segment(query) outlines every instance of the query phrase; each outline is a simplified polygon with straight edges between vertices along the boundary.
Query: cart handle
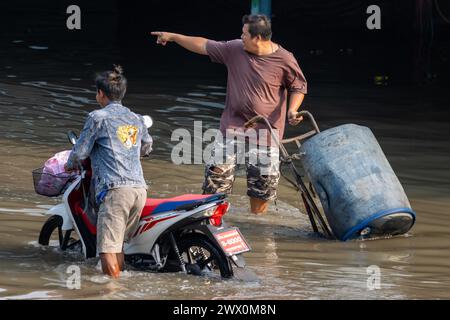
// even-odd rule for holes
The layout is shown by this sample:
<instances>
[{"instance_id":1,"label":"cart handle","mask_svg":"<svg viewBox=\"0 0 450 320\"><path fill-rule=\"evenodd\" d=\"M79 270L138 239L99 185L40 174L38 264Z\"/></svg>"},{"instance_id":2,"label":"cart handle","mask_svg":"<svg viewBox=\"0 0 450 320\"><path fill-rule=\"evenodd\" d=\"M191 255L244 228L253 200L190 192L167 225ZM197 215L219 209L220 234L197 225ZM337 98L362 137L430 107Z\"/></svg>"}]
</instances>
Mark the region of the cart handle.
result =
<instances>
[{"instance_id":1,"label":"cart handle","mask_svg":"<svg viewBox=\"0 0 450 320\"><path fill-rule=\"evenodd\" d=\"M301 135L292 137L284 139L280 142L284 143L288 143L295 142L299 147L299 141L301 141L309 138L320 132L320 130L313 116L309 111L304 110L302 111L301 111L296 114L296 118L298 118L304 116L308 119L310 123L313 128L313 130Z\"/></svg>"},{"instance_id":2,"label":"cart handle","mask_svg":"<svg viewBox=\"0 0 450 320\"><path fill-rule=\"evenodd\" d=\"M313 116L310 112L306 110L301 110L303 111L297 112L296 118L298 118L302 116L306 116L309 120L312 126L316 132L316 133L320 133L320 130Z\"/></svg>"},{"instance_id":3,"label":"cart handle","mask_svg":"<svg viewBox=\"0 0 450 320\"><path fill-rule=\"evenodd\" d=\"M267 123L267 119L264 116L260 115L256 115L258 116L255 116L249 120L244 124L245 128L247 128L247 129L251 127L256 123L265 120Z\"/></svg>"},{"instance_id":4,"label":"cart handle","mask_svg":"<svg viewBox=\"0 0 450 320\"><path fill-rule=\"evenodd\" d=\"M305 110L301 111L296 113L296 118L301 118L299 117L305 116L308 118L316 133L317 133L321 132L313 116L309 111ZM261 115L256 115L258 116L255 116L249 120L244 124L245 128L247 128L251 127L256 123L262 121L268 122L267 118Z\"/></svg>"}]
</instances>

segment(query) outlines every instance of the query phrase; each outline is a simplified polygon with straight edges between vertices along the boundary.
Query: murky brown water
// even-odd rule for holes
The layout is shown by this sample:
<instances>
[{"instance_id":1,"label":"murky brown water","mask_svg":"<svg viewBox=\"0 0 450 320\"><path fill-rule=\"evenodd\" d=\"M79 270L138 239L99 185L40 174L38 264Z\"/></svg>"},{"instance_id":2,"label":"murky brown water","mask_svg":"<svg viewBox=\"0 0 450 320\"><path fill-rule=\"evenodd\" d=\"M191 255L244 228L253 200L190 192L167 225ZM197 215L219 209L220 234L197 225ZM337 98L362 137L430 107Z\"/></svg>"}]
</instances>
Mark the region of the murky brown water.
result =
<instances>
[{"instance_id":1,"label":"murky brown water","mask_svg":"<svg viewBox=\"0 0 450 320\"><path fill-rule=\"evenodd\" d=\"M109 281L100 275L95 261L85 261L77 254L60 253L56 247L44 248L37 245L38 234L45 219L44 212L59 200L35 195L32 184L31 170L38 167L55 152L69 148L65 134L68 129L80 129L88 112L96 108L91 80L87 75L104 67L89 60L76 59L71 66L73 74L64 76L56 61L41 67L38 62L42 49L31 48L26 44L18 49L38 56L33 65L22 65L5 60L0 69L0 299L48 298L115 299L233 299L373 299L450 298L450 161L449 111L441 111L448 102L441 90L426 92L403 88L317 84L311 83L311 93L305 101L305 107L314 113L322 129L350 122L369 126L374 132L404 186L418 217L416 225L408 235L391 239L364 241L338 242L321 239L312 233L296 193L284 180L280 185L278 207L273 206L265 217L254 217L249 213L243 178L239 178L231 199L232 208L226 220L240 227L254 250L245 255L249 266L259 277L258 281L226 281L174 274L159 274L126 270L119 281ZM150 80L142 78L130 79L130 91L124 103L137 112L151 115L156 122L151 132L155 140L155 151L151 158L143 161L145 177L152 182L150 196L160 197L200 191L204 168L199 165L176 166L170 162L171 131L179 126L193 130L193 120L203 120L204 128L217 127L225 95L222 78L197 80L192 77L183 79ZM66 289L67 267L72 264L80 265L82 273L82 287L79 291ZM377 264L381 270L381 290L368 290L366 267ZM289 127L288 135L297 130Z\"/></svg>"}]
</instances>

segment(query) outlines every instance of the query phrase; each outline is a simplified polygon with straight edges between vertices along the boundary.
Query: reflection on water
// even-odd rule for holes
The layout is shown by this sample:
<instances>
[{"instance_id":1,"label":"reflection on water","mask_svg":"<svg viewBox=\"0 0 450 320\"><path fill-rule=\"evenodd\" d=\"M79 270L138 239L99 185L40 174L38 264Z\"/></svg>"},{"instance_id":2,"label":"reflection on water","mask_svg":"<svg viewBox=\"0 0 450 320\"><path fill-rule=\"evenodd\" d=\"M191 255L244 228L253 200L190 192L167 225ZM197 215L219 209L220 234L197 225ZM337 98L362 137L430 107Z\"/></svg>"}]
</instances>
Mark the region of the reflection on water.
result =
<instances>
[{"instance_id":1,"label":"reflection on water","mask_svg":"<svg viewBox=\"0 0 450 320\"><path fill-rule=\"evenodd\" d=\"M58 298L62 298L61 297L57 295L53 295L53 291L34 291L29 293L20 295L10 296L9 296L4 299L9 300L22 300L26 299L43 300Z\"/></svg>"},{"instance_id":2,"label":"reflection on water","mask_svg":"<svg viewBox=\"0 0 450 320\"><path fill-rule=\"evenodd\" d=\"M37 205L36 208L22 208L18 209L6 208L0 208L0 213L6 213L15 214L19 213L24 214L35 216L45 216L46 212L53 206L47 205Z\"/></svg>"},{"instance_id":3,"label":"reflection on water","mask_svg":"<svg viewBox=\"0 0 450 320\"><path fill-rule=\"evenodd\" d=\"M237 179L234 193L231 197L232 208L226 217L229 222L239 226L254 250L245 255L249 266L258 276L258 281L223 280L172 274L157 274L128 269L117 282L103 277L98 270L96 260L84 261L78 253L61 253L56 246L41 248L36 241L47 209L59 201L35 195L30 172L55 152L69 148L65 134L68 129L80 130L88 113L96 108L92 77L85 76L97 70L96 57L80 57L71 71L65 77L57 62L46 66L50 73L35 77L33 72L42 71L42 66L35 65L29 71L11 61L0 70L0 299L53 299L62 298L141 299L315 299L450 298L450 226L449 207L450 173L448 124L449 116L435 106L445 104L446 100L437 95L432 103L421 95L413 96L405 89L358 87L316 84L315 89L305 102L323 129L348 122L366 125L372 128L405 189L418 216L417 224L408 235L391 239L344 243L325 240L312 232L296 192L284 181L280 184L278 205L272 205L268 216L256 217L250 214L243 177ZM217 128L224 103L226 87L217 85L217 80L198 82L194 79L179 80L174 83L153 79L130 79L130 89L124 103L138 113L151 115L156 123L150 130L156 142L152 158L142 161L146 178L151 180L150 196L167 197L185 193L198 193L203 179L203 166L194 165L175 166L170 161L170 150L176 142L170 141L172 130L183 126L193 133L193 121L203 121L204 129ZM73 264L81 266L82 290L69 290L65 287L68 267ZM367 290L367 266L378 265L381 271L381 290ZM31 50L35 54L52 49L43 45L23 43L18 39L11 42L22 50ZM288 128L288 135L293 133L293 128Z\"/></svg>"}]
</instances>

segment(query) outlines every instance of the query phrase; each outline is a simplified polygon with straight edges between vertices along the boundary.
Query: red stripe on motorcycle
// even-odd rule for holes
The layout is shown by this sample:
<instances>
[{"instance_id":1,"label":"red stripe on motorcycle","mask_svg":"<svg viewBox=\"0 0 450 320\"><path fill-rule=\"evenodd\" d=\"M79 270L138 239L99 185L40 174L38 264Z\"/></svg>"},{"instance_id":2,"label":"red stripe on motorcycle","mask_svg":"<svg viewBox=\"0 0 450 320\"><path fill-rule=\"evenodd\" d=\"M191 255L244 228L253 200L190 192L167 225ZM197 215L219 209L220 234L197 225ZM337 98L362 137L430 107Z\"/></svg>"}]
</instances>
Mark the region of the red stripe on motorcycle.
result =
<instances>
[{"instance_id":1,"label":"red stripe on motorcycle","mask_svg":"<svg viewBox=\"0 0 450 320\"><path fill-rule=\"evenodd\" d=\"M158 223L164 221L177 217L179 215L174 215L176 216L172 216L164 218L157 220L152 221L146 224L142 227L140 232L138 233L141 234L145 232L153 227Z\"/></svg>"}]
</instances>

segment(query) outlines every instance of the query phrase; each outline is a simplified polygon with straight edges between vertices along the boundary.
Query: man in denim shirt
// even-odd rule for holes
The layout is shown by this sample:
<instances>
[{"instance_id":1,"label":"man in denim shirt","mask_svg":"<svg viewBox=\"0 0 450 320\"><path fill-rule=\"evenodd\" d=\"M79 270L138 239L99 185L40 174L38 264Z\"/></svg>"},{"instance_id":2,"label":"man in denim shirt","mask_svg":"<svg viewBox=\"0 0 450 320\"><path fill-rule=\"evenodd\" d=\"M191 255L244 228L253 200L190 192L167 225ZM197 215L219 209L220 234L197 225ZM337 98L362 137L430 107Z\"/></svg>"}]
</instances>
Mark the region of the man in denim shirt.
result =
<instances>
[{"instance_id":1,"label":"man in denim shirt","mask_svg":"<svg viewBox=\"0 0 450 320\"><path fill-rule=\"evenodd\" d=\"M140 156L144 156L151 152L152 140L144 123L143 117L132 112L121 104L128 84L120 66L115 66L113 71L106 71L98 75L96 79L97 94L96 99L102 109L90 112L79 139L74 147L66 165L66 172L76 169L80 161L90 157L92 165L96 199L100 202L97 225L97 250L100 256L103 272L117 279L124 265L123 244L135 231L138 225L141 213L147 198L146 186L140 161Z\"/></svg>"}]
</instances>

